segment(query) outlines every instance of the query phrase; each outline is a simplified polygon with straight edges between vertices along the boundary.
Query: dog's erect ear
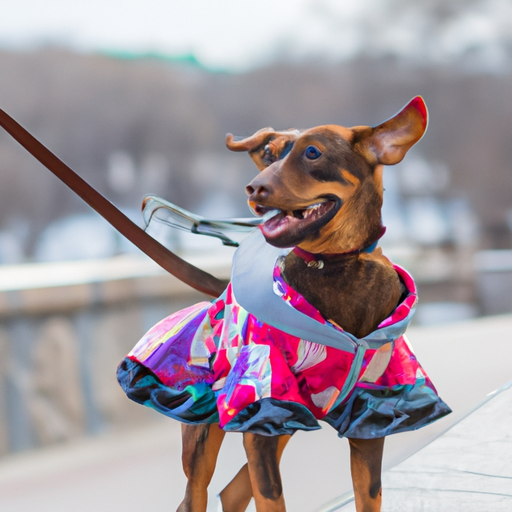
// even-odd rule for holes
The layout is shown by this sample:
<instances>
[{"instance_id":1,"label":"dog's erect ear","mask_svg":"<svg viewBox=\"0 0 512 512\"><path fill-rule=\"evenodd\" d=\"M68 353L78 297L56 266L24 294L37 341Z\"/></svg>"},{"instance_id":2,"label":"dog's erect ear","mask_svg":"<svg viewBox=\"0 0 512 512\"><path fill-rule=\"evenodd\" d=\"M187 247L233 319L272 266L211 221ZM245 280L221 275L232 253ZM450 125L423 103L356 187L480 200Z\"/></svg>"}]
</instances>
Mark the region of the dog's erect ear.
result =
<instances>
[{"instance_id":1,"label":"dog's erect ear","mask_svg":"<svg viewBox=\"0 0 512 512\"><path fill-rule=\"evenodd\" d=\"M239 152L244 151L252 152L256 150L263 145L267 143L270 138L274 137L278 134L273 128L269 127L259 130L251 136L244 138L236 137L229 133L226 136L226 145L230 150Z\"/></svg>"},{"instance_id":2,"label":"dog's erect ear","mask_svg":"<svg viewBox=\"0 0 512 512\"><path fill-rule=\"evenodd\" d=\"M284 157L288 152L299 134L298 130L293 130L277 132L272 128L268 127L260 130L250 137L237 139L231 134L227 134L226 139L226 146L233 151L247 151L260 171L264 169L277 160Z\"/></svg>"},{"instance_id":3,"label":"dog's erect ear","mask_svg":"<svg viewBox=\"0 0 512 512\"><path fill-rule=\"evenodd\" d=\"M354 145L372 162L385 165L393 165L399 163L411 147L423 137L428 125L428 110L422 97L418 96L410 101L401 111L387 121L373 128L354 128Z\"/></svg>"}]
</instances>

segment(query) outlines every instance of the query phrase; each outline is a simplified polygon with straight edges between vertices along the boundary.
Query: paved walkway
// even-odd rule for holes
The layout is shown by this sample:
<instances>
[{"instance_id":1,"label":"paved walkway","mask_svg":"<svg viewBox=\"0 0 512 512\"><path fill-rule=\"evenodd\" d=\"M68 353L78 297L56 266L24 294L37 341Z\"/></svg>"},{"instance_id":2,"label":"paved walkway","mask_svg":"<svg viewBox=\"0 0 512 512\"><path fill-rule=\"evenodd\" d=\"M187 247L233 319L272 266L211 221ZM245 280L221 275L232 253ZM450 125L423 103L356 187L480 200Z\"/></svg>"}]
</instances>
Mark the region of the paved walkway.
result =
<instances>
[{"instance_id":1,"label":"paved walkway","mask_svg":"<svg viewBox=\"0 0 512 512\"><path fill-rule=\"evenodd\" d=\"M410 329L410 337L419 359L435 383L441 395L454 410L453 415L417 432L392 436L386 440L385 468L397 467L385 474L385 512L455 511L476 512L512 510L512 443L509 428L512 423L512 390L503 392L441 437L439 436L485 398L488 393L502 386L512 378L511 357L512 316L503 316L443 327ZM158 510L173 512L181 500L185 483L180 464L180 426L163 417L161 422L137 431L110 434L76 443L13 456L0 460L0 511L13 512L123 512L135 510ZM291 512L311 512L350 489L347 441L337 439L335 432L326 425L321 431L295 434L284 454L282 467L287 509ZM226 438L211 488L212 497L219 492L244 462L241 435L231 433ZM439 439L409 459L395 466L437 437Z\"/></svg>"},{"instance_id":2,"label":"paved walkway","mask_svg":"<svg viewBox=\"0 0 512 512\"><path fill-rule=\"evenodd\" d=\"M452 512L456 511L473 512L511 512L512 505L512 382L498 393L490 396L487 402L440 437L405 461L385 473L383 477L383 512ZM353 502L337 510L345 512L356 511Z\"/></svg>"},{"instance_id":3,"label":"paved walkway","mask_svg":"<svg viewBox=\"0 0 512 512\"><path fill-rule=\"evenodd\" d=\"M396 512L406 510L410 512L451 512L456 511L473 512L512 512L512 387L509 387L424 449L385 474L383 481L385 492L385 505L382 512Z\"/></svg>"}]
</instances>

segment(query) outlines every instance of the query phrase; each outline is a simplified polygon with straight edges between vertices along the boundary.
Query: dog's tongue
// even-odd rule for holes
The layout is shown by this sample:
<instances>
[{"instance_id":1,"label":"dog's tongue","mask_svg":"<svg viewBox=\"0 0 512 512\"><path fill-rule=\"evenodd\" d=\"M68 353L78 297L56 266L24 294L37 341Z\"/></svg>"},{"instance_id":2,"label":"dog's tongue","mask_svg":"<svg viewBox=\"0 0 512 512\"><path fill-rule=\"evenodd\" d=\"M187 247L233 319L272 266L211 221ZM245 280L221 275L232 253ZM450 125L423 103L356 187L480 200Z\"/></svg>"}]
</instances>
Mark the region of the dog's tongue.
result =
<instances>
[{"instance_id":1,"label":"dog's tongue","mask_svg":"<svg viewBox=\"0 0 512 512\"><path fill-rule=\"evenodd\" d=\"M304 237L307 232L308 226L310 226L327 213L334 205L334 201L327 201L315 204L303 209L297 209L292 211L278 210L267 211L268 219L259 228L269 243L277 242L280 238L280 243L283 242L282 238L284 235L289 242L290 236L296 242L297 237Z\"/></svg>"},{"instance_id":2,"label":"dog's tongue","mask_svg":"<svg viewBox=\"0 0 512 512\"><path fill-rule=\"evenodd\" d=\"M293 223L299 221L292 216L288 215L285 211L281 211L275 215L265 222L264 224L260 225L260 229L265 237L274 237L287 230L288 230Z\"/></svg>"}]
</instances>

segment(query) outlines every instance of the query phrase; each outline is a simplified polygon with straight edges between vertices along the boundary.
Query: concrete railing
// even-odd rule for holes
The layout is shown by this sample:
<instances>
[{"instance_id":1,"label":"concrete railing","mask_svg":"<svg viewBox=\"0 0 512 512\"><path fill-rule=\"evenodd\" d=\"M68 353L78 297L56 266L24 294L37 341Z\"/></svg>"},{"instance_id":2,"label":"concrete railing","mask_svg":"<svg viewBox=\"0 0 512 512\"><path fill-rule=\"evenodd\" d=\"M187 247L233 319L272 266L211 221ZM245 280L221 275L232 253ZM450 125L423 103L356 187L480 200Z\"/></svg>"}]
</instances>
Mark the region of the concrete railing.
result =
<instances>
[{"instance_id":1,"label":"concrete railing","mask_svg":"<svg viewBox=\"0 0 512 512\"><path fill-rule=\"evenodd\" d=\"M116 367L145 331L161 318L204 297L162 270L145 257L123 256L107 260L38 264L0 267L0 454L46 445L108 430L157 420L159 416L127 400L116 381ZM229 277L229 258L212 256L194 263L221 278Z\"/></svg>"}]
</instances>

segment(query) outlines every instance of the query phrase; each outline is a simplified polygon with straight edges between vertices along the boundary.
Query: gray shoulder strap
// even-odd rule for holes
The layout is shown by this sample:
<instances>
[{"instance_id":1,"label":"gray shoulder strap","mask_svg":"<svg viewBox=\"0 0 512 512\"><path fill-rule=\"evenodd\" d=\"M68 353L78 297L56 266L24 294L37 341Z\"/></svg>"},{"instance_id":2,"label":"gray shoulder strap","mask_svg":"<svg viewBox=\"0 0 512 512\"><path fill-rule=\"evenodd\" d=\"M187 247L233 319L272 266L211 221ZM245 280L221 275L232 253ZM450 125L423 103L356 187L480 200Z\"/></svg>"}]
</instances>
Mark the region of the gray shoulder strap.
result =
<instances>
[{"instance_id":1,"label":"gray shoulder strap","mask_svg":"<svg viewBox=\"0 0 512 512\"><path fill-rule=\"evenodd\" d=\"M260 231L257 230L245 239L235 253L231 277L234 296L239 304L261 321L287 333L297 337L343 350L355 354L358 345L367 345L348 333L340 332L328 325L324 325L291 307L273 291L273 271L277 258L281 255L287 253L266 243Z\"/></svg>"},{"instance_id":2,"label":"gray shoulder strap","mask_svg":"<svg viewBox=\"0 0 512 512\"><path fill-rule=\"evenodd\" d=\"M348 332L341 332L330 326L319 322L291 307L281 298L274 293L273 270L278 257L289 252L274 247L268 244L258 229L244 240L234 255L231 280L235 298L241 306L263 322L294 336L349 352L354 354L358 347L376 349L387 343L396 339L404 333L410 321L413 311L405 318L392 325L374 331L360 340Z\"/></svg>"}]
</instances>

